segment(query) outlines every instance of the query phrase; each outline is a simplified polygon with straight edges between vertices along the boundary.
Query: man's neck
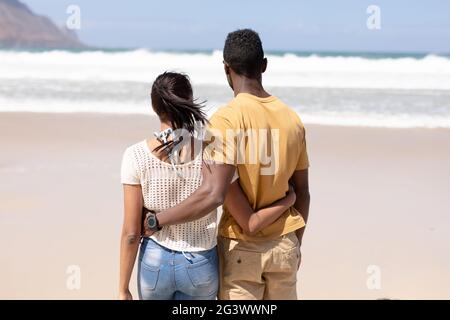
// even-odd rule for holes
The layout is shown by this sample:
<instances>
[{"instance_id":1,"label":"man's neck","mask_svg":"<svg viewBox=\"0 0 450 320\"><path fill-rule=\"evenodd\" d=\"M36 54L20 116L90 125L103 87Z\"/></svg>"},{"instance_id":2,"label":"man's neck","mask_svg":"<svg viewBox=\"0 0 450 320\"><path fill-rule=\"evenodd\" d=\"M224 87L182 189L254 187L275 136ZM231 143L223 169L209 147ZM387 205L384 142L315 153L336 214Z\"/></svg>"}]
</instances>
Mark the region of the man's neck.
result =
<instances>
[{"instance_id":1,"label":"man's neck","mask_svg":"<svg viewBox=\"0 0 450 320\"><path fill-rule=\"evenodd\" d=\"M236 82L234 86L234 96L236 96L241 93L245 93L253 95L261 98L265 98L271 96L268 92L266 92L260 80L242 77L237 81Z\"/></svg>"}]
</instances>

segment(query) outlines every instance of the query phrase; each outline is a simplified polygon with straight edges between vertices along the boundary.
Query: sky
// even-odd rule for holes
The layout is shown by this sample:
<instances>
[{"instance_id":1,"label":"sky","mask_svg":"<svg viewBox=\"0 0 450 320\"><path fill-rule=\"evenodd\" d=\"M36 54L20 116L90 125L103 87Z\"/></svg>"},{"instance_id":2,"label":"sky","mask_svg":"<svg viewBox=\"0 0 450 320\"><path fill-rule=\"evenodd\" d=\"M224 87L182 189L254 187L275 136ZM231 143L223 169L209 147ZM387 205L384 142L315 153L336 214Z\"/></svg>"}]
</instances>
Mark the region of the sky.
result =
<instances>
[{"instance_id":1,"label":"sky","mask_svg":"<svg viewBox=\"0 0 450 320\"><path fill-rule=\"evenodd\" d=\"M138 48L188 50L221 49L227 33L239 28L251 28L259 32L266 50L295 51L425 52L440 53L450 53L450 1L446 0L327 0L277 0L229 0L225 1L207 0L172 0L168 1L138 0L23 0L34 12L48 16L59 25L64 25L69 15L66 11L69 5L79 5L81 16L80 24L81 29L76 31L82 41L91 46L121 48ZM367 20L370 15L366 11L369 5L377 5L380 9L380 29L371 30L367 28Z\"/></svg>"}]
</instances>

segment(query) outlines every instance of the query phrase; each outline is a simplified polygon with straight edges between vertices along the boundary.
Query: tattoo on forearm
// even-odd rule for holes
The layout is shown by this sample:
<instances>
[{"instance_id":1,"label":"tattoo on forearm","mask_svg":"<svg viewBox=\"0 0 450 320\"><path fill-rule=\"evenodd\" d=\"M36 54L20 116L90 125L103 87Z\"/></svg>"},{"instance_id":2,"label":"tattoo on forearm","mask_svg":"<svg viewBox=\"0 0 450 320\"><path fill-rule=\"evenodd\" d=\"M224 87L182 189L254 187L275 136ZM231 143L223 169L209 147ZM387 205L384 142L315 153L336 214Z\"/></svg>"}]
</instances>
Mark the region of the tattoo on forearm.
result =
<instances>
[{"instance_id":1,"label":"tattoo on forearm","mask_svg":"<svg viewBox=\"0 0 450 320\"><path fill-rule=\"evenodd\" d=\"M137 235L131 235L127 236L127 243L128 245L132 245L139 241L140 237Z\"/></svg>"}]
</instances>

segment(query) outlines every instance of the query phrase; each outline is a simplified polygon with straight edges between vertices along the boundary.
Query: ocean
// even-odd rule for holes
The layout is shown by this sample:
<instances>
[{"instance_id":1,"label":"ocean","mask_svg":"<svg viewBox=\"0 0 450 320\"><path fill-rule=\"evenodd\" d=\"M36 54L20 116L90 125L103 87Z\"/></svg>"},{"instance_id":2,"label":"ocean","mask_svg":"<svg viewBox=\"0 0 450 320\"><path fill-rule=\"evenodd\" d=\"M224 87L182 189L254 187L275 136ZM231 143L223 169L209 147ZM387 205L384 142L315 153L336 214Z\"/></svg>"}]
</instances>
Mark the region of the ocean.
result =
<instances>
[{"instance_id":1,"label":"ocean","mask_svg":"<svg viewBox=\"0 0 450 320\"><path fill-rule=\"evenodd\" d=\"M269 92L279 97L294 108L306 124L342 125L402 128L418 127L437 128L450 128L450 55L317 52L267 52L269 66L262 80ZM232 92L228 86L223 72L222 55L221 51L155 51L140 49L136 50L52 51L20 51L6 50L0 51L0 112L75 112L151 114L150 91L152 80L165 70L186 72L190 77L194 88L194 94L198 99L207 101L207 110L209 114L232 98Z\"/></svg>"}]
</instances>

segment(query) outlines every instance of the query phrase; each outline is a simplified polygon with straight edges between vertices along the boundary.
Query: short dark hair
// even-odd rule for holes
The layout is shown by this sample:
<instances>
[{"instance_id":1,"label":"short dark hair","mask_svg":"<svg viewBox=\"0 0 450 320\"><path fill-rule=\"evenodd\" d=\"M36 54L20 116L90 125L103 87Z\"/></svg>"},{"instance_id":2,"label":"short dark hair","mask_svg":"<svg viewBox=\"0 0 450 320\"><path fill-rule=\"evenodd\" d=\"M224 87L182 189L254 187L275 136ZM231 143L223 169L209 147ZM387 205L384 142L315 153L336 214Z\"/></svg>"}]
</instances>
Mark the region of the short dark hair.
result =
<instances>
[{"instance_id":1,"label":"short dark hair","mask_svg":"<svg viewBox=\"0 0 450 320\"><path fill-rule=\"evenodd\" d=\"M250 29L241 29L233 32L229 33L226 39L223 51L223 57L225 61L236 73L250 78L254 78L260 75L264 57L264 53L261 40L257 32Z\"/></svg>"}]
</instances>

